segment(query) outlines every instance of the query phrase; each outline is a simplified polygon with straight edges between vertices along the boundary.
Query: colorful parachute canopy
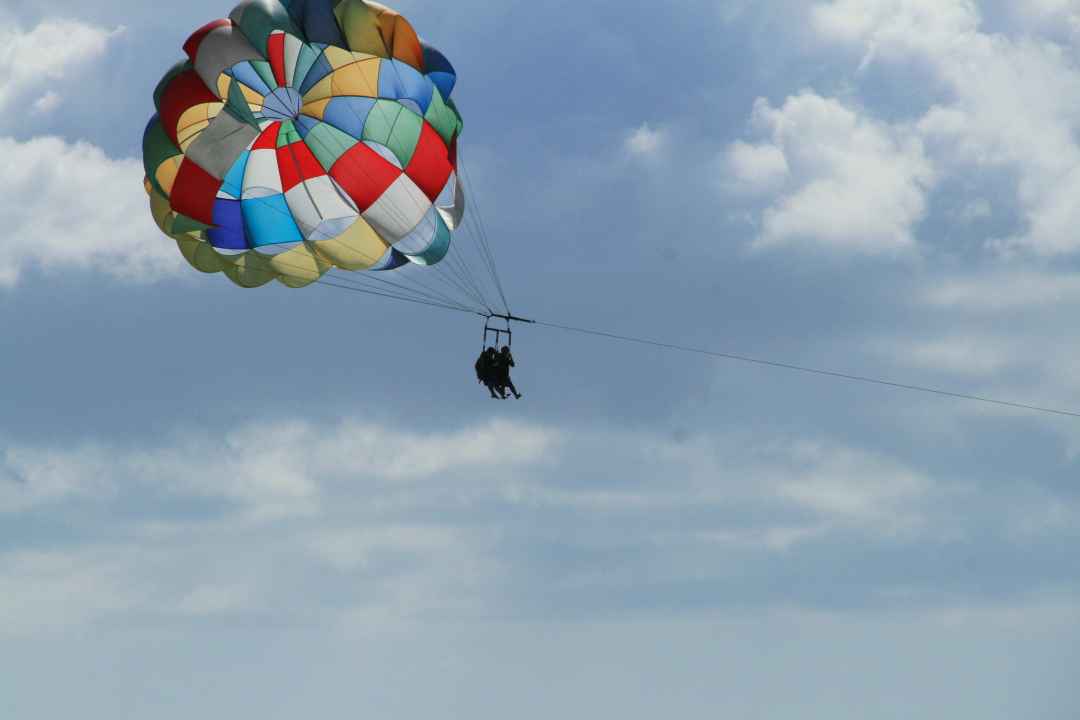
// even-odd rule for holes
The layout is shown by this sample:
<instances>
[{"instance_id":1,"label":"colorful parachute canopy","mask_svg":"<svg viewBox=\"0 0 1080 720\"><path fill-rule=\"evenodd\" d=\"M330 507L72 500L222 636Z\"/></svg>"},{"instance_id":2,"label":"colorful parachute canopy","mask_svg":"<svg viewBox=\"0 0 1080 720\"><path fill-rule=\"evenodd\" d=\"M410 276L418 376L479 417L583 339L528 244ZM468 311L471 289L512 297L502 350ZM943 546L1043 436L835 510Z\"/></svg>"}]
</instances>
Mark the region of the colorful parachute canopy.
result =
<instances>
[{"instance_id":1,"label":"colorful parachute canopy","mask_svg":"<svg viewBox=\"0 0 1080 720\"><path fill-rule=\"evenodd\" d=\"M183 46L189 58L168 72L155 91L156 113L144 134L145 183L154 217L164 233L175 239L188 262L205 273L223 272L241 287L257 287L276 279L292 288L311 284L334 266L349 270L391 270L411 262L428 266L443 260L450 248L451 233L464 217L464 200L457 174L456 144L463 122L451 98L457 75L440 52L424 43L404 17L378 3L361 0L245 0L226 18L200 28Z\"/></svg>"}]
</instances>

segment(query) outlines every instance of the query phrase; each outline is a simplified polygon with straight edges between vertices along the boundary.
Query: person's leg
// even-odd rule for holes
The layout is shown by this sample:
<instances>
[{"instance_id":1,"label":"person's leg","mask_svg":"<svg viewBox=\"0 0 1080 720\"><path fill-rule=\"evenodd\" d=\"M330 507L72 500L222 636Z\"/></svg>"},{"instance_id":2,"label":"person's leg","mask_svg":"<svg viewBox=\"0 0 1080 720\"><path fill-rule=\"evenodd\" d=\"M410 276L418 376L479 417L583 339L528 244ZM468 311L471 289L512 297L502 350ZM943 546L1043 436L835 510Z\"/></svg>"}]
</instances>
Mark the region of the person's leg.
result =
<instances>
[{"instance_id":1,"label":"person's leg","mask_svg":"<svg viewBox=\"0 0 1080 720\"><path fill-rule=\"evenodd\" d=\"M508 378L507 380L507 384L509 388L515 397L516 398L521 399L521 394L517 390L512 380Z\"/></svg>"}]
</instances>

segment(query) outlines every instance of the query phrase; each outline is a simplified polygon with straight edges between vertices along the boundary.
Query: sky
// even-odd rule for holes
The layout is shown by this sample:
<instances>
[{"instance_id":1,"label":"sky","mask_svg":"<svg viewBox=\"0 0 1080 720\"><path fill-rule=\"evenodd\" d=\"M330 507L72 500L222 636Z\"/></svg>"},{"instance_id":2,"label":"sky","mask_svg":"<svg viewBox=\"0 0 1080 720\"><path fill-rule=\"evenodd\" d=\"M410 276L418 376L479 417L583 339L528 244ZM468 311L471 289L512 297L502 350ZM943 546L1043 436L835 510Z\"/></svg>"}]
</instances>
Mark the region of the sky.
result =
<instances>
[{"instance_id":1,"label":"sky","mask_svg":"<svg viewBox=\"0 0 1080 720\"><path fill-rule=\"evenodd\" d=\"M0 365L6 378L0 412L0 716L26 719L252 717L270 720L347 713L389 718L712 717L817 720L1074 720L1080 713L1074 670L1080 660L1080 427L1075 420L840 382L530 327L514 336L522 402L493 403L471 375L482 327L478 319L319 287L246 291L192 270L151 221L142 182L141 141L156 84L193 30L231 10L229 1L0 0L0 213L7 229L0 248ZM542 320L1080 412L1080 335L1080 5L1074 0L695 0L670 3L400 0L396 7L457 66L469 170L514 311Z\"/></svg>"}]
</instances>

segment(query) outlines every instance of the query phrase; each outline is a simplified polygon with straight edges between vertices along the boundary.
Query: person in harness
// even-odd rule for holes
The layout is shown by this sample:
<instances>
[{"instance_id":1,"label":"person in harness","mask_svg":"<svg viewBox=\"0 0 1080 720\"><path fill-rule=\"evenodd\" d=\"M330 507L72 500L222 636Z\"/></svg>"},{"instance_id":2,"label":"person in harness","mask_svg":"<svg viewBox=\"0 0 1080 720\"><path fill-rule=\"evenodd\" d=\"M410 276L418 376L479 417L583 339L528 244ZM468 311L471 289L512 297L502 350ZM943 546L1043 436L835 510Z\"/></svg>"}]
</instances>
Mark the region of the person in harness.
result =
<instances>
[{"instance_id":1,"label":"person in harness","mask_svg":"<svg viewBox=\"0 0 1080 720\"><path fill-rule=\"evenodd\" d=\"M521 399L522 395L517 390L511 378L511 369L516 366L511 350L508 346L503 346L497 357L495 367L495 383L502 394L504 400L506 397L505 392L508 387L516 399Z\"/></svg>"},{"instance_id":2,"label":"person in harness","mask_svg":"<svg viewBox=\"0 0 1080 720\"><path fill-rule=\"evenodd\" d=\"M498 387L500 357L494 347L489 347L482 352L475 364L476 373L479 382L487 387L493 399L507 399L505 393L505 386Z\"/></svg>"}]
</instances>

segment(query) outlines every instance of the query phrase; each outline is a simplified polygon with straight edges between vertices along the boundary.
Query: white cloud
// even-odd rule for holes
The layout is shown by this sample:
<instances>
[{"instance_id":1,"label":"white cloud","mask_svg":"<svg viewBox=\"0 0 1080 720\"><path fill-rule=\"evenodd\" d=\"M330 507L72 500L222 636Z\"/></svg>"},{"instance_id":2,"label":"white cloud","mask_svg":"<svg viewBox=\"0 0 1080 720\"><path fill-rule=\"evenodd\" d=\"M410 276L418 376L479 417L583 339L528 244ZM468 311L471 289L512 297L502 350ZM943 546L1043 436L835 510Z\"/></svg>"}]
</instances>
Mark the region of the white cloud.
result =
<instances>
[{"instance_id":1,"label":"white cloud","mask_svg":"<svg viewBox=\"0 0 1080 720\"><path fill-rule=\"evenodd\" d=\"M49 91L44 95L37 99L33 104L33 110L35 114L44 115L52 113L62 105L63 101L62 97L57 93L53 91Z\"/></svg>"},{"instance_id":2,"label":"white cloud","mask_svg":"<svg viewBox=\"0 0 1080 720\"><path fill-rule=\"evenodd\" d=\"M790 170L783 150L779 147L769 143L758 145L737 141L728 148L724 161L725 165L723 169L724 177L722 185L731 192L754 195L772 192L780 189L789 176Z\"/></svg>"},{"instance_id":3,"label":"white cloud","mask_svg":"<svg viewBox=\"0 0 1080 720\"><path fill-rule=\"evenodd\" d=\"M16 26L6 26L0 30L0 111L11 111L8 106L26 96L34 97L37 103L56 103L48 97L58 97L53 87L73 69L104 56L109 42L124 31L122 27L112 30L72 20L49 19L27 32Z\"/></svg>"},{"instance_id":4,"label":"white cloud","mask_svg":"<svg viewBox=\"0 0 1080 720\"><path fill-rule=\"evenodd\" d=\"M911 250L915 245L914 228L926 212L926 192L935 180L933 170L924 153L922 143L911 129L883 124L840 102L808 91L788 98L778 109L762 98L755 103L753 121L758 131L769 136L769 141L755 146L735 142L727 151L729 168L737 185L759 191L780 185L781 178L788 177L761 216L761 232L754 245L763 248L792 245L807 245L868 254L897 253Z\"/></svg>"},{"instance_id":5,"label":"white cloud","mask_svg":"<svg viewBox=\"0 0 1080 720\"><path fill-rule=\"evenodd\" d=\"M928 283L917 298L917 302L939 310L951 310L980 315L996 315L1002 312L1053 306L1080 304L1080 276L1071 274L1036 270L1023 270L1011 271L998 270L984 273L950 277L934 283Z\"/></svg>"},{"instance_id":6,"label":"white cloud","mask_svg":"<svg viewBox=\"0 0 1080 720\"><path fill-rule=\"evenodd\" d=\"M371 566L381 554L406 550L417 552L427 552L450 548L459 542L458 535L452 529L430 526L390 526L374 529L328 531L316 533L309 543L310 549L318 559L339 572L351 572Z\"/></svg>"},{"instance_id":7,"label":"white cloud","mask_svg":"<svg viewBox=\"0 0 1080 720\"><path fill-rule=\"evenodd\" d=\"M10 512L84 496L101 496L122 487L139 487L180 496L215 498L238 504L251 519L264 521L315 515L322 509L321 498L336 482L392 483L405 485L461 470L509 468L541 462L561 443L560 433L545 428L500 420L454 433L414 433L351 420L325 427L305 422L248 425L219 437L195 435L178 438L172 446L131 451L94 443L77 449L11 447L0 459L0 512Z\"/></svg>"},{"instance_id":8,"label":"white cloud","mask_svg":"<svg viewBox=\"0 0 1080 720\"><path fill-rule=\"evenodd\" d=\"M773 135L771 145L733 144L726 153L742 188L766 187L774 202L761 214L759 246L808 243L865 252L896 251L915 245L915 227L925 214L929 195L941 178L993 172L1005 182L1015 182L1015 209L1025 222L1023 231L987 239L986 247L1009 258L1021 250L1047 256L1080 252L1080 206L1074 201L1080 192L1080 60L1059 40L1061 26L1079 27L1075 3L1052 0L1030 0L1015 11L1024 30L1015 34L984 32L980 6L972 0L829 0L809 7L809 25L817 40L831 48L848 47L858 53L858 70L853 76L856 89L868 68L878 65L908 70L915 66L928 78L923 89L934 99L914 122L882 122L852 104L806 91L776 109L759 100L753 114L759 130ZM960 226L988 217L991 209L983 197L963 198L948 214ZM778 163L772 159L769 173L756 169L768 158L762 147L782 151L791 174L780 188ZM808 167L796 158L800 145L829 160Z\"/></svg>"},{"instance_id":9,"label":"white cloud","mask_svg":"<svg viewBox=\"0 0 1080 720\"><path fill-rule=\"evenodd\" d=\"M940 166L958 174L973 168L999 168L1017 175L1016 200L1028 226L1019 236L1003 238L993 246L1000 249L1027 249L1046 256L1080 251L1080 236L1074 230L1080 223L1080 206L1074 201L1080 191L1080 67L1061 46L1045 36L992 34L982 31L978 5L970 0L835 0L814 6L811 16L822 41L852 45L863 53L862 66L878 61L903 66L915 62L928 68L942 88L940 101L927 111L917 126ZM1024 10L1055 22L1075 22L1076 5L1055 0L1028 0Z\"/></svg>"},{"instance_id":10,"label":"white cloud","mask_svg":"<svg viewBox=\"0 0 1080 720\"><path fill-rule=\"evenodd\" d=\"M182 270L183 262L173 242L162 235L152 220L143 186L144 171L140 162L130 159L113 160L97 147L83 142L69 143L56 137L37 138L24 142L0 137L0 154L6 159L5 171L0 177L0 211L5 216L5 241L0 248L0 285L14 286L29 267L38 267L47 272L72 268L133 280L150 279Z\"/></svg>"},{"instance_id":11,"label":"white cloud","mask_svg":"<svg viewBox=\"0 0 1080 720\"><path fill-rule=\"evenodd\" d=\"M974 31L979 22L978 8L973 0L834 0L818 3L811 8L811 24L820 36L832 42L856 43L866 48L862 68L876 59L903 59L912 53L927 55L940 54L959 38Z\"/></svg>"},{"instance_id":12,"label":"white cloud","mask_svg":"<svg viewBox=\"0 0 1080 720\"><path fill-rule=\"evenodd\" d=\"M204 617L241 612L250 608L253 601L253 592L251 588L241 585L216 584L198 587L182 598L176 606L177 611L182 615L193 617Z\"/></svg>"},{"instance_id":13,"label":"white cloud","mask_svg":"<svg viewBox=\"0 0 1080 720\"><path fill-rule=\"evenodd\" d=\"M5 220L5 241L0 248L0 286L14 286L28 268L37 267L48 273L64 269L79 269L131 280L146 280L181 271L184 264L172 241L162 236L150 217L141 163L133 159L113 159L89 142L70 142L54 137L39 137L26 141L0 136L0 151L5 159L5 171L0 179L0 212ZM123 32L69 20L46 20L29 32L10 26L0 29L0 111L15 115L48 114L63 102L62 80L75 70L86 71L105 54L111 40ZM30 112L18 112L18 103L25 103Z\"/></svg>"},{"instance_id":14,"label":"white cloud","mask_svg":"<svg viewBox=\"0 0 1080 720\"><path fill-rule=\"evenodd\" d=\"M804 544L825 536L829 533L831 528L821 525L789 526L777 525L777 526L744 530L731 529L705 532L699 535L699 539L705 543L718 545L730 549L747 549L756 550L764 548L774 552L786 553Z\"/></svg>"},{"instance_id":15,"label":"white cloud","mask_svg":"<svg viewBox=\"0 0 1080 720\"><path fill-rule=\"evenodd\" d=\"M112 487L108 480L110 459L107 453L92 448L76 449L59 452L34 448L22 448L14 447L0 453L0 514L22 511L34 507L63 501L78 497L99 497L109 494Z\"/></svg>"},{"instance_id":16,"label":"white cloud","mask_svg":"<svg viewBox=\"0 0 1080 720\"><path fill-rule=\"evenodd\" d=\"M565 452L569 458L604 454L604 448L623 448L618 457L609 458L611 476L640 476L649 480L607 490L542 483L504 488L508 501L525 506L563 506L591 512L654 512L714 506L766 509L760 524L751 527L710 529L708 536L742 545L752 542L767 549L785 549L836 530L855 530L892 537L899 531L916 529L931 513L928 509L948 485L904 466L896 460L880 454L825 441L783 440L767 442L754 438L703 433L679 440L646 434L579 433L567 441ZM792 510L812 512L813 523L796 525L775 522ZM655 477L666 478L664 483L653 483Z\"/></svg>"},{"instance_id":17,"label":"white cloud","mask_svg":"<svg viewBox=\"0 0 1080 720\"><path fill-rule=\"evenodd\" d=\"M927 277L911 287L908 310L918 322L897 323L888 334L859 342L859 351L868 351L875 364L896 367L882 374L906 378L913 382L1006 401L1073 412L1080 408L1080 374L1072 360L1080 350L1078 339L1069 331L1080 305L1080 276L1035 266L1013 268L1001 262L988 267ZM1036 426L1062 438L1061 456L1068 459L1080 444L1080 434L1075 423L1012 409L972 403L948 403L930 417L923 415L912 420L922 428L929 422L946 421L940 429L962 437L973 431L967 421L974 417L1019 417L1024 421L1017 429Z\"/></svg>"},{"instance_id":18,"label":"white cloud","mask_svg":"<svg viewBox=\"0 0 1080 720\"><path fill-rule=\"evenodd\" d=\"M1012 343L995 338L950 333L944 336L926 340L915 339L900 341L894 337L870 343L871 348L884 360L892 362L901 361L910 367L926 370L949 372L962 378L983 377L992 377L1012 367L1020 360Z\"/></svg>"},{"instance_id":19,"label":"white cloud","mask_svg":"<svg viewBox=\"0 0 1080 720\"><path fill-rule=\"evenodd\" d=\"M1019 0L1013 5L1015 19L1025 27L1032 27L1049 32L1058 32L1074 39L1080 39L1080 8L1074 0Z\"/></svg>"},{"instance_id":20,"label":"white cloud","mask_svg":"<svg viewBox=\"0 0 1080 720\"><path fill-rule=\"evenodd\" d=\"M625 143L627 151L632 155L649 157L654 156L663 151L668 141L667 132L662 129L654 129L646 122L627 136Z\"/></svg>"},{"instance_id":21,"label":"white cloud","mask_svg":"<svg viewBox=\"0 0 1080 720\"><path fill-rule=\"evenodd\" d=\"M703 431L680 439L629 430L571 429L501 420L455 431L412 431L356 420L335 423L256 423L228 434L175 437L169 446L134 450L122 447L9 449L0 468L0 489L16 466L37 500L7 507L28 518L59 512L55 504L65 500L67 517L89 519L76 527L78 545L41 554L14 548L0 555L0 634L58 630L117 617L152 617L203 623L239 615L370 628L416 620L428 614L457 618L508 612L506 592L606 592L651 576L678 583L715 564L718 552L730 559L747 552L758 560L801 553L807 546L859 538L871 545L912 546L965 532L960 518L977 491L908 466L885 454L830 441L776 440ZM548 546L574 553L579 562L548 567L545 554L523 549ZM61 597L80 596L78 612L68 612ZM1033 509L1062 500L1048 492ZM421 463L399 461L404 456L429 456Z\"/></svg>"},{"instance_id":22,"label":"white cloud","mask_svg":"<svg viewBox=\"0 0 1080 720\"><path fill-rule=\"evenodd\" d=\"M139 605L146 591L130 578L124 557L110 551L96 551L0 553L0 636L36 634L48 630L61 630L86 624L111 613L121 613Z\"/></svg>"},{"instance_id":23,"label":"white cloud","mask_svg":"<svg viewBox=\"0 0 1080 720\"><path fill-rule=\"evenodd\" d=\"M924 504L939 491L930 479L892 460L857 450L824 446L812 443L799 443L790 449L792 467L776 480L774 491L778 497L813 511L826 521L869 526L886 533L916 530L923 522Z\"/></svg>"}]
</instances>

